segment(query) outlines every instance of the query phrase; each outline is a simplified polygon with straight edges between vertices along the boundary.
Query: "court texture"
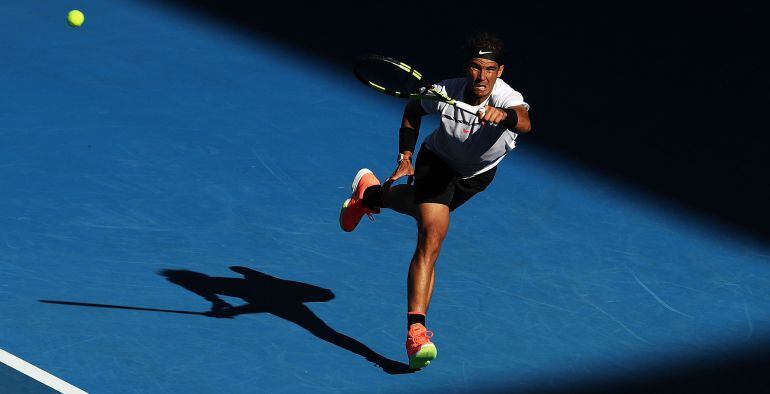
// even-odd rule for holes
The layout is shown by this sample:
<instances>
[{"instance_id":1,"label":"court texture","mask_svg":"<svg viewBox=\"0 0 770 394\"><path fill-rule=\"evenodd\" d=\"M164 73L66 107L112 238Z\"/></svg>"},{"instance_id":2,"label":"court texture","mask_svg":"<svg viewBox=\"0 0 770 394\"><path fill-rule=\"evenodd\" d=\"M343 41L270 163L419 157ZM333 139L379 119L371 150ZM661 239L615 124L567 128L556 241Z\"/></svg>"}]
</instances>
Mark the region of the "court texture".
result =
<instances>
[{"instance_id":1,"label":"court texture","mask_svg":"<svg viewBox=\"0 0 770 394\"><path fill-rule=\"evenodd\" d=\"M310 392L414 392L553 391L669 373L767 347L770 318L770 251L766 245L644 193L631 185L618 183L520 139L516 150L503 161L492 186L455 213L437 267L437 285L427 320L440 352L432 366L411 374L404 366L406 272L416 239L413 220L387 211L348 234L339 229L338 212L358 168L369 167L383 180L394 169L397 129L404 102L367 90L350 74L316 66L314 59L274 41L245 37L201 19L173 17L170 10L142 2L107 0L84 4L3 1L5 20L0 26L0 311L0 392L191 393ZM231 318L207 316L212 293L241 309ZM87 18L83 28L66 26L66 11L81 6ZM437 124L436 118L425 118L422 137Z\"/></svg>"}]
</instances>

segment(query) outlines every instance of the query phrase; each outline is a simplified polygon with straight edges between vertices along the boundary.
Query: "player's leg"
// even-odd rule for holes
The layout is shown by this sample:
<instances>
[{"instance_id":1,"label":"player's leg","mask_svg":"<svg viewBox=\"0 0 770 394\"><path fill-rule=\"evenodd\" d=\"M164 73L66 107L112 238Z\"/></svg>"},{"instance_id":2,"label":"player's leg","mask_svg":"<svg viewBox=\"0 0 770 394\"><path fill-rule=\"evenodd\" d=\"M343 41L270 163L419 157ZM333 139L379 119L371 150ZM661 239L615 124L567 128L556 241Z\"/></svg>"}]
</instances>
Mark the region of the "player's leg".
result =
<instances>
[{"instance_id":1,"label":"player's leg","mask_svg":"<svg viewBox=\"0 0 770 394\"><path fill-rule=\"evenodd\" d=\"M440 251L442 243L447 233L449 224L449 207L443 204L431 203L424 203L419 205L420 219L418 223L418 243L410 265L408 279L408 303L410 312L426 312L427 310L434 280L434 267Z\"/></svg>"},{"instance_id":2,"label":"player's leg","mask_svg":"<svg viewBox=\"0 0 770 394\"><path fill-rule=\"evenodd\" d=\"M428 295L428 305L426 308L426 312L427 314L427 309L429 309L430 302L432 298L433 291L435 282L435 263L434 265L434 269L432 270L430 279Z\"/></svg>"},{"instance_id":3,"label":"player's leg","mask_svg":"<svg viewBox=\"0 0 770 394\"><path fill-rule=\"evenodd\" d=\"M379 213L381 208L389 208L403 214L418 218L418 211L415 199L415 187L407 184L403 184L392 186L393 180L381 185L379 181L369 169L361 169L356 175L352 186L353 192L350 198L345 201L340 212L340 226L346 231L352 231L358 224L363 216ZM452 173L448 166L435 155L423 146L419 150L416 158L414 175L415 185L422 179L423 189L430 193L442 193L452 178Z\"/></svg>"},{"instance_id":4,"label":"player's leg","mask_svg":"<svg viewBox=\"0 0 770 394\"><path fill-rule=\"evenodd\" d=\"M419 150L414 173L414 187L409 190L403 189L405 195L407 190L414 194L409 198L416 205L414 209L418 227L418 243L409 266L408 285L408 310L407 323L409 330L406 343L411 368L418 369L428 365L436 356L436 347L430 340L432 334L425 326L425 318L435 278L434 266L444 238L448 229L449 217L449 208L454 191L454 171L438 156L424 146Z\"/></svg>"},{"instance_id":5,"label":"player's leg","mask_svg":"<svg viewBox=\"0 0 770 394\"><path fill-rule=\"evenodd\" d=\"M449 207L443 204L435 203L423 203L419 205L418 238L418 243L409 268L408 281L408 306L410 322L406 345L410 368L419 369L429 364L437 355L436 346L430 340L432 334L425 326L425 315L427 311L435 279L434 267L449 226Z\"/></svg>"},{"instance_id":6,"label":"player's leg","mask_svg":"<svg viewBox=\"0 0 770 394\"><path fill-rule=\"evenodd\" d=\"M415 193L415 200L420 203L418 225L419 229L418 246L410 266L409 285L409 313L408 317L410 330L407 342L407 351L410 356L410 367L420 368L430 363L436 356L436 347L430 341L432 333L425 328L425 315L428 309L435 283L435 264L448 228L450 212L462 205L479 192L483 191L492 181L496 172L494 168L487 172L468 178L453 177L449 183L441 187L435 181L445 172L434 170L429 178L421 178L426 181L418 184Z\"/></svg>"},{"instance_id":7,"label":"player's leg","mask_svg":"<svg viewBox=\"0 0 770 394\"><path fill-rule=\"evenodd\" d=\"M404 184L390 186L388 182L383 185L382 198L382 208L389 208L399 213L411 216L416 219L418 219L418 207L414 200L414 188L412 185Z\"/></svg>"},{"instance_id":8,"label":"player's leg","mask_svg":"<svg viewBox=\"0 0 770 394\"><path fill-rule=\"evenodd\" d=\"M363 169L358 172L353 183L353 192L350 198L345 201L340 212L340 225L344 231L350 232L357 226L363 216L380 213L380 208L390 208L397 212L417 218L418 214L417 206L414 202L413 185L403 184L392 186L392 181L388 181L381 186L372 172L367 169Z\"/></svg>"}]
</instances>

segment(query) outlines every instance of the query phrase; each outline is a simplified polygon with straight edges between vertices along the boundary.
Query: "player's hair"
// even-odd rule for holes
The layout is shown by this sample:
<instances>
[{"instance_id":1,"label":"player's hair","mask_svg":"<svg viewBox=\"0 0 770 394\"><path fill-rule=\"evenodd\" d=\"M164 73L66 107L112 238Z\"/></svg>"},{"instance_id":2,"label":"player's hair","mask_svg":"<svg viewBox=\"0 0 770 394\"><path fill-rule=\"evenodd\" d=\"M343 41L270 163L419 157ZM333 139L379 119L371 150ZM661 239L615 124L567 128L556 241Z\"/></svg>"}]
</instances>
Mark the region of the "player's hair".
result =
<instances>
[{"instance_id":1,"label":"player's hair","mask_svg":"<svg viewBox=\"0 0 770 394\"><path fill-rule=\"evenodd\" d=\"M479 51L492 51L494 54L494 60L503 65L504 53L504 42L500 37L490 32L482 31L474 33L468 37L463 47L463 51L468 59L478 56Z\"/></svg>"}]
</instances>

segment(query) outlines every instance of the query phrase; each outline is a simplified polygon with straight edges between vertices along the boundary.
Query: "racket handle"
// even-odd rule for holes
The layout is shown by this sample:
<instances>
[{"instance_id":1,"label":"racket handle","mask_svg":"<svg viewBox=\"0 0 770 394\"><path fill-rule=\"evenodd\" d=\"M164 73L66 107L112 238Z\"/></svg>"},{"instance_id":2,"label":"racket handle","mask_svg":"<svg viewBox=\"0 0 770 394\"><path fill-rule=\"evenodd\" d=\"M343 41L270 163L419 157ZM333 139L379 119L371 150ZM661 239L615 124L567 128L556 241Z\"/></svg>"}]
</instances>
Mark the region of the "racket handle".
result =
<instances>
[{"instance_id":1,"label":"racket handle","mask_svg":"<svg viewBox=\"0 0 770 394\"><path fill-rule=\"evenodd\" d=\"M481 112L482 117L485 111L485 106L481 105L482 106L473 106L463 102L459 101L455 101L454 106L464 111L474 115L478 115L480 111Z\"/></svg>"}]
</instances>

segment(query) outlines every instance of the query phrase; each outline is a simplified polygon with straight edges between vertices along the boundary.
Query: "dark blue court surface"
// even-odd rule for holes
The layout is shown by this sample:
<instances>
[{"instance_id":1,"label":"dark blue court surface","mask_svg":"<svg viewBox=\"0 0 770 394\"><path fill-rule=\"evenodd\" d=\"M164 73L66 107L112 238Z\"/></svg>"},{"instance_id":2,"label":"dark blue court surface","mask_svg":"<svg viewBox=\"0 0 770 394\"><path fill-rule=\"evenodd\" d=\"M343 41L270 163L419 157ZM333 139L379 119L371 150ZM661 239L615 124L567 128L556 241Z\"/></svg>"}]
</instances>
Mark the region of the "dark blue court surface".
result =
<instances>
[{"instance_id":1,"label":"dark blue court surface","mask_svg":"<svg viewBox=\"0 0 770 394\"><path fill-rule=\"evenodd\" d=\"M56 393L56 391L39 382L34 380L3 364L0 364L0 386L3 390L3 392L15 393L44 394Z\"/></svg>"},{"instance_id":2,"label":"dark blue court surface","mask_svg":"<svg viewBox=\"0 0 770 394\"><path fill-rule=\"evenodd\" d=\"M437 268L437 285L428 319L440 354L426 370L404 375L406 272L416 238L412 220L387 211L349 234L338 229L338 211L357 169L366 166L384 179L392 169L402 103L365 89L347 72L331 73L311 60L269 41L258 42L204 21L127 1L64 3L7 2L5 9L12 18L1 25L3 90L0 107L0 347L90 393L332 392L467 391L506 388L512 390L558 390L598 381L631 378L726 357L767 344L770 319L770 249L620 185L528 145L526 136L502 165L492 186L455 213ZM208 314L215 293L231 305L245 305L229 315ZM63 19L70 8L83 8L87 21L81 29L68 28ZM422 126L425 132L436 124L434 118Z\"/></svg>"}]
</instances>

